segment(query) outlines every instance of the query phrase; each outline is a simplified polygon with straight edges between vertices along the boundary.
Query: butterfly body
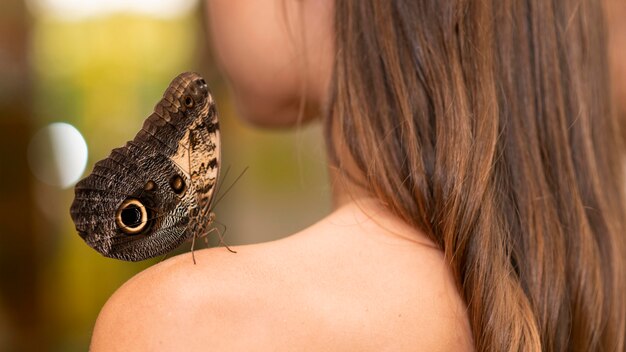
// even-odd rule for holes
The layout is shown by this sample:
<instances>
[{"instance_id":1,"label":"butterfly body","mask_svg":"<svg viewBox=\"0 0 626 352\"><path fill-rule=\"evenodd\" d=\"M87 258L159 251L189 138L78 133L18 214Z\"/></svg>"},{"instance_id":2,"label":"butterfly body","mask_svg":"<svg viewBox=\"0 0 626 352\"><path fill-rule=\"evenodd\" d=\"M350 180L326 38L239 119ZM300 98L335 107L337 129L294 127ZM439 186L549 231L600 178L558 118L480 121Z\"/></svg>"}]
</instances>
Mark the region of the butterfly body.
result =
<instances>
[{"instance_id":1,"label":"butterfly body","mask_svg":"<svg viewBox=\"0 0 626 352\"><path fill-rule=\"evenodd\" d=\"M96 163L91 174L75 186L75 198L70 211L78 232L88 245L108 257L132 261L142 260L169 252L188 239L205 233L212 219L211 208L219 175L220 157L220 133L215 105L204 79L194 73L183 73L174 79L137 135L123 147L114 149L107 158Z\"/></svg>"}]
</instances>

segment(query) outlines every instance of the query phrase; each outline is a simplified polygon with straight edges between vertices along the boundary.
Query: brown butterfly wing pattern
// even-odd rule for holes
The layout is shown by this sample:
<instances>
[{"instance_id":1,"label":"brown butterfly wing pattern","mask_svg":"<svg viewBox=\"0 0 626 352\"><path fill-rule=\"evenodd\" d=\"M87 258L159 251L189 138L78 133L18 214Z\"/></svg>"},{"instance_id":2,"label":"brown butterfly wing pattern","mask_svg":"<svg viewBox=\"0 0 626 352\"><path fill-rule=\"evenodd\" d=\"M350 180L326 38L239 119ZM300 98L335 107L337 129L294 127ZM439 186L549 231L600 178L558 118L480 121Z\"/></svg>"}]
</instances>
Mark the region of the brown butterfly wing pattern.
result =
<instances>
[{"instance_id":1,"label":"brown butterfly wing pattern","mask_svg":"<svg viewBox=\"0 0 626 352\"><path fill-rule=\"evenodd\" d=\"M107 158L96 163L91 174L75 186L75 198L70 211L77 230L86 243L107 257L131 261L139 261L169 252L189 238L205 233L209 225L212 202L219 174L220 160L220 134L215 104L204 79L196 73L183 73L174 79L137 135L123 147L114 149Z\"/></svg>"}]
</instances>

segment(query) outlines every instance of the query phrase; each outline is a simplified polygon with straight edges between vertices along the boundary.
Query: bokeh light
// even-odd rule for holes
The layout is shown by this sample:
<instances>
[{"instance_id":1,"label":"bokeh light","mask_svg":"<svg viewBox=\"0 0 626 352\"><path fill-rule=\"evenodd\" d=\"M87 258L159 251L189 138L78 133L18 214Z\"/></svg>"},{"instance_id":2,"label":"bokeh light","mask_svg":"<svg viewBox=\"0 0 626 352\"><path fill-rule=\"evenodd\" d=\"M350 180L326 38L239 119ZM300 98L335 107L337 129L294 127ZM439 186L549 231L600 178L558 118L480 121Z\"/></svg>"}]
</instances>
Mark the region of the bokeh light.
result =
<instances>
[{"instance_id":1,"label":"bokeh light","mask_svg":"<svg viewBox=\"0 0 626 352\"><path fill-rule=\"evenodd\" d=\"M31 170L37 179L47 184L60 187L65 189L75 184L83 173L87 164L88 154L88 149L85 140L80 132L73 126L67 123L57 122L49 125L38 131L32 138L29 144L28 153L28 159Z\"/></svg>"},{"instance_id":2,"label":"bokeh light","mask_svg":"<svg viewBox=\"0 0 626 352\"><path fill-rule=\"evenodd\" d=\"M131 13L160 18L172 18L181 16L186 14L196 7L198 0L133 0L131 1L123 0L30 0L27 3L31 11L39 15L45 15L54 17L65 20L81 20L118 13Z\"/></svg>"}]
</instances>

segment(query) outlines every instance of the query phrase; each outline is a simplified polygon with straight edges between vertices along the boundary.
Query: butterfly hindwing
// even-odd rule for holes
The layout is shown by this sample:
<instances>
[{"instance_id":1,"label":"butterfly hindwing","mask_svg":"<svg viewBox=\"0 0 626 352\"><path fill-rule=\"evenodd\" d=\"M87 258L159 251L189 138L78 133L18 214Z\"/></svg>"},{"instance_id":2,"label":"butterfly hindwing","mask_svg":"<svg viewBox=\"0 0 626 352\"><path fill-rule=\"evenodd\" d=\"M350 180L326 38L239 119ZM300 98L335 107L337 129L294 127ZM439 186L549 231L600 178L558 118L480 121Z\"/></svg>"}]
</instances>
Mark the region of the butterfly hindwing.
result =
<instances>
[{"instance_id":1,"label":"butterfly hindwing","mask_svg":"<svg viewBox=\"0 0 626 352\"><path fill-rule=\"evenodd\" d=\"M134 261L150 258L170 251L208 225L210 208L219 172L220 151L219 128L214 103L204 79L194 73L184 73L174 79L138 134L123 147L114 149L107 158L96 163L91 174L76 185L71 214L80 235L90 246L106 256L119 259Z\"/></svg>"}]
</instances>

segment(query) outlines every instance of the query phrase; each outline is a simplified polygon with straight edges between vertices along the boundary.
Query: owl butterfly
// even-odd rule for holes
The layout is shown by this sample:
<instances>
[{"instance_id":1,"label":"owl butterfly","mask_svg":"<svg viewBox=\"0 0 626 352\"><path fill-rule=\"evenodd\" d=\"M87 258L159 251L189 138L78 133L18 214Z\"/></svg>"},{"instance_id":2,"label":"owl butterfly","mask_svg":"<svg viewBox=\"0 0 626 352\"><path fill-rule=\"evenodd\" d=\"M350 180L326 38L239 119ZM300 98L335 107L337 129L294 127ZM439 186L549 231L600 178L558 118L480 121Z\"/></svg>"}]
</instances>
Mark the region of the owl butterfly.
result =
<instances>
[{"instance_id":1,"label":"owl butterfly","mask_svg":"<svg viewBox=\"0 0 626 352\"><path fill-rule=\"evenodd\" d=\"M96 163L91 174L75 186L75 197L70 212L78 232L87 244L105 256L128 261L138 261L170 252L186 240L207 233L214 216L211 209L220 169L220 132L215 104L204 79L196 73L183 73L173 80L137 135L123 147L114 149L107 158Z\"/></svg>"}]
</instances>

